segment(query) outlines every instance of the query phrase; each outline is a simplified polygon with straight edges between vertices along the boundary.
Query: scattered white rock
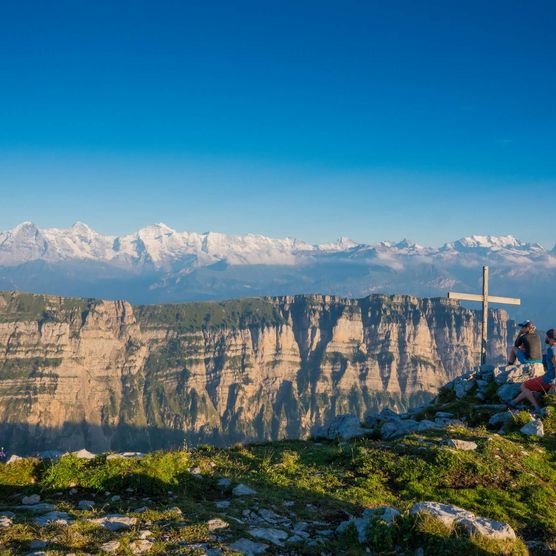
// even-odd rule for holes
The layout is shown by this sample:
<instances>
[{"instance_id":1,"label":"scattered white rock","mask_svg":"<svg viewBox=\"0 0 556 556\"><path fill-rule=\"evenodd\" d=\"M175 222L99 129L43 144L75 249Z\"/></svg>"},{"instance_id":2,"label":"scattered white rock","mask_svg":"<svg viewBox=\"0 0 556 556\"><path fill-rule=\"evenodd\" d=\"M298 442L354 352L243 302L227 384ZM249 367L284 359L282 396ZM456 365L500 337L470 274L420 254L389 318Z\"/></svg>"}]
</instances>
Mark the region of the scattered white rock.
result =
<instances>
[{"instance_id":1,"label":"scattered white rock","mask_svg":"<svg viewBox=\"0 0 556 556\"><path fill-rule=\"evenodd\" d=\"M95 502L90 500L81 500L80 502L79 500L77 507L81 510L91 510L95 506Z\"/></svg>"},{"instance_id":2,"label":"scattered white rock","mask_svg":"<svg viewBox=\"0 0 556 556\"><path fill-rule=\"evenodd\" d=\"M428 420L417 421L413 419L391 419L383 424L380 431L381 435L384 440L392 440L410 434L417 432L423 432L427 430L439 429L440 427L438 423Z\"/></svg>"},{"instance_id":3,"label":"scattered white rock","mask_svg":"<svg viewBox=\"0 0 556 556\"><path fill-rule=\"evenodd\" d=\"M152 547L154 543L146 539L140 539L130 543L129 546L132 554L142 554L148 552Z\"/></svg>"},{"instance_id":4,"label":"scattered white rock","mask_svg":"<svg viewBox=\"0 0 556 556\"><path fill-rule=\"evenodd\" d=\"M525 364L523 365L510 365L496 368L494 371L494 380L497 384L502 385L508 383L522 383L530 379L544 374L544 368L542 364Z\"/></svg>"},{"instance_id":5,"label":"scattered white rock","mask_svg":"<svg viewBox=\"0 0 556 556\"><path fill-rule=\"evenodd\" d=\"M271 510L264 508L263 508L258 511L258 515L265 521L272 524L278 523L285 520L282 517Z\"/></svg>"},{"instance_id":6,"label":"scattered white rock","mask_svg":"<svg viewBox=\"0 0 556 556\"><path fill-rule=\"evenodd\" d=\"M353 438L362 436L369 433L370 431L362 427L358 416L351 414L344 415L338 415L329 423L321 427L316 428L314 432L314 436L327 438L332 440L337 439L348 440Z\"/></svg>"},{"instance_id":7,"label":"scattered white rock","mask_svg":"<svg viewBox=\"0 0 556 556\"><path fill-rule=\"evenodd\" d=\"M512 527L505 523L481 517L475 517L472 519L463 519L458 521L458 524L466 529L471 534L475 534L499 540L515 539L516 535Z\"/></svg>"},{"instance_id":8,"label":"scattered white rock","mask_svg":"<svg viewBox=\"0 0 556 556\"><path fill-rule=\"evenodd\" d=\"M105 459L110 460L125 458L143 458L144 454L140 452L124 452L120 453L112 453L107 455Z\"/></svg>"},{"instance_id":9,"label":"scattered white rock","mask_svg":"<svg viewBox=\"0 0 556 556\"><path fill-rule=\"evenodd\" d=\"M210 520L207 522L208 529L209 531L213 531L228 528L229 524L225 521L219 518L215 518Z\"/></svg>"},{"instance_id":10,"label":"scattered white rock","mask_svg":"<svg viewBox=\"0 0 556 556\"><path fill-rule=\"evenodd\" d=\"M235 487L232 491L233 495L238 496L246 496L255 495L256 493L257 492L248 486L242 483L241 483Z\"/></svg>"},{"instance_id":11,"label":"scattered white rock","mask_svg":"<svg viewBox=\"0 0 556 556\"><path fill-rule=\"evenodd\" d=\"M215 502L215 506L219 509L224 509L228 508L231 504L231 501L227 500L223 500L221 501L217 501Z\"/></svg>"},{"instance_id":12,"label":"scattered white rock","mask_svg":"<svg viewBox=\"0 0 556 556\"><path fill-rule=\"evenodd\" d=\"M477 444L472 441L468 441L457 439L447 439L442 443L447 446L458 450L469 451L473 451L477 449Z\"/></svg>"},{"instance_id":13,"label":"scattered white rock","mask_svg":"<svg viewBox=\"0 0 556 556\"><path fill-rule=\"evenodd\" d=\"M75 488L71 488L69 491L69 495L74 496L76 493L77 495L78 490Z\"/></svg>"},{"instance_id":14,"label":"scattered white rock","mask_svg":"<svg viewBox=\"0 0 556 556\"><path fill-rule=\"evenodd\" d=\"M230 487L232 483L231 479L227 478L220 478L217 482L217 486L221 488L225 489Z\"/></svg>"},{"instance_id":15,"label":"scattered white rock","mask_svg":"<svg viewBox=\"0 0 556 556\"><path fill-rule=\"evenodd\" d=\"M103 544L100 547L103 552L112 553L116 552L119 548L120 544L120 542L116 540L112 541L110 541Z\"/></svg>"},{"instance_id":16,"label":"scattered white rock","mask_svg":"<svg viewBox=\"0 0 556 556\"><path fill-rule=\"evenodd\" d=\"M25 505L32 505L37 504L40 502L41 498L39 494L33 494L29 496L23 496L21 500L22 504Z\"/></svg>"},{"instance_id":17,"label":"scattered white rock","mask_svg":"<svg viewBox=\"0 0 556 556\"><path fill-rule=\"evenodd\" d=\"M6 464L11 464L25 459L17 455L14 454L10 456L6 462Z\"/></svg>"},{"instance_id":18,"label":"scattered white rock","mask_svg":"<svg viewBox=\"0 0 556 556\"><path fill-rule=\"evenodd\" d=\"M380 430L381 436L384 440L392 440L417 431L418 427L418 421L411 419L401 421L403 420L396 418L388 421L383 424Z\"/></svg>"},{"instance_id":19,"label":"scattered white rock","mask_svg":"<svg viewBox=\"0 0 556 556\"><path fill-rule=\"evenodd\" d=\"M520 384L516 383L508 383L504 384L498 388L496 393L501 400L505 402L509 402L515 398L520 391Z\"/></svg>"},{"instance_id":20,"label":"scattered white rock","mask_svg":"<svg viewBox=\"0 0 556 556\"><path fill-rule=\"evenodd\" d=\"M90 460L95 458L96 456L97 455L85 449L82 449L71 453L79 459L86 459Z\"/></svg>"},{"instance_id":21,"label":"scattered white rock","mask_svg":"<svg viewBox=\"0 0 556 556\"><path fill-rule=\"evenodd\" d=\"M117 502L121 500L121 496L117 495L113 495L110 500L112 501L110 502Z\"/></svg>"},{"instance_id":22,"label":"scattered white rock","mask_svg":"<svg viewBox=\"0 0 556 556\"><path fill-rule=\"evenodd\" d=\"M442 522L447 526L450 527L459 519L468 518L473 518L474 514L468 511L449 504L445 504L434 502L422 502L414 504L410 511L412 515L422 512L423 513L428 513Z\"/></svg>"},{"instance_id":23,"label":"scattered white rock","mask_svg":"<svg viewBox=\"0 0 556 556\"><path fill-rule=\"evenodd\" d=\"M48 542L38 539L37 540L33 540L29 545L29 549L36 550L46 548Z\"/></svg>"},{"instance_id":24,"label":"scattered white rock","mask_svg":"<svg viewBox=\"0 0 556 556\"><path fill-rule=\"evenodd\" d=\"M488 424L492 426L496 426L503 425L508 422L512 420L513 416L511 411L507 410L493 414L489 419Z\"/></svg>"},{"instance_id":25,"label":"scattered white rock","mask_svg":"<svg viewBox=\"0 0 556 556\"><path fill-rule=\"evenodd\" d=\"M461 525L470 533L479 534L496 539L515 539L515 533L509 525L498 521L476 516L475 514L464 509L449 504L445 504L434 502L422 502L414 505L410 510L410 514L427 513L438 519L450 528L455 524Z\"/></svg>"},{"instance_id":26,"label":"scattered white rock","mask_svg":"<svg viewBox=\"0 0 556 556\"><path fill-rule=\"evenodd\" d=\"M245 538L241 538L236 541L228 546L228 548L243 555L247 556L251 556L264 553L270 547L267 544L254 542Z\"/></svg>"},{"instance_id":27,"label":"scattered white rock","mask_svg":"<svg viewBox=\"0 0 556 556\"><path fill-rule=\"evenodd\" d=\"M544 435L544 429L543 422L539 419L535 419L523 426L520 430L521 433L532 436L543 437Z\"/></svg>"},{"instance_id":28,"label":"scattered white rock","mask_svg":"<svg viewBox=\"0 0 556 556\"><path fill-rule=\"evenodd\" d=\"M42 502L42 503L33 504L27 505L22 505L18 506L18 509L28 511L35 513L40 513L53 511L57 508L54 504Z\"/></svg>"},{"instance_id":29,"label":"scattered white rock","mask_svg":"<svg viewBox=\"0 0 556 556\"><path fill-rule=\"evenodd\" d=\"M445 418L435 417L435 418L434 422L441 428L445 428L451 426L465 426L465 424L462 420L450 418Z\"/></svg>"},{"instance_id":30,"label":"scattered white rock","mask_svg":"<svg viewBox=\"0 0 556 556\"><path fill-rule=\"evenodd\" d=\"M398 510L392 507L386 506L365 510L360 518L352 518L343 522L337 527L336 532L339 534L343 533L349 526L353 525L357 531L359 543L363 543L367 541L366 534L367 530L373 521L380 520L385 522L389 525L393 524L395 520L400 514Z\"/></svg>"},{"instance_id":31,"label":"scattered white rock","mask_svg":"<svg viewBox=\"0 0 556 556\"><path fill-rule=\"evenodd\" d=\"M283 546L283 542L289 537L289 534L285 531L279 529L262 527L254 528L248 530L249 534L257 538L268 541L278 546Z\"/></svg>"},{"instance_id":32,"label":"scattered white rock","mask_svg":"<svg viewBox=\"0 0 556 556\"><path fill-rule=\"evenodd\" d=\"M454 414L449 412L439 411L438 410L435 414L435 417L440 418L453 418L454 416Z\"/></svg>"},{"instance_id":33,"label":"scattered white rock","mask_svg":"<svg viewBox=\"0 0 556 556\"><path fill-rule=\"evenodd\" d=\"M148 538L153 536L153 533L149 530L142 530L140 531L139 532L139 538L142 539L148 539Z\"/></svg>"},{"instance_id":34,"label":"scattered white rock","mask_svg":"<svg viewBox=\"0 0 556 556\"><path fill-rule=\"evenodd\" d=\"M129 517L119 514L110 514L100 518L93 518L86 520L92 523L95 523L104 528L111 531L118 531L122 530L129 529L137 523L137 518L133 517Z\"/></svg>"},{"instance_id":35,"label":"scattered white rock","mask_svg":"<svg viewBox=\"0 0 556 556\"><path fill-rule=\"evenodd\" d=\"M454 390L457 398L460 399L464 397L476 384L475 379L467 379L467 380L462 377L459 377L463 379L458 381L455 385Z\"/></svg>"},{"instance_id":36,"label":"scattered white rock","mask_svg":"<svg viewBox=\"0 0 556 556\"><path fill-rule=\"evenodd\" d=\"M65 512L56 511L53 511L37 517L34 520L35 524L42 526L53 523L57 525L68 525L73 522L72 518Z\"/></svg>"},{"instance_id":37,"label":"scattered white rock","mask_svg":"<svg viewBox=\"0 0 556 556\"><path fill-rule=\"evenodd\" d=\"M119 454L121 457L128 458L143 458L145 454L141 452L123 452Z\"/></svg>"}]
</instances>

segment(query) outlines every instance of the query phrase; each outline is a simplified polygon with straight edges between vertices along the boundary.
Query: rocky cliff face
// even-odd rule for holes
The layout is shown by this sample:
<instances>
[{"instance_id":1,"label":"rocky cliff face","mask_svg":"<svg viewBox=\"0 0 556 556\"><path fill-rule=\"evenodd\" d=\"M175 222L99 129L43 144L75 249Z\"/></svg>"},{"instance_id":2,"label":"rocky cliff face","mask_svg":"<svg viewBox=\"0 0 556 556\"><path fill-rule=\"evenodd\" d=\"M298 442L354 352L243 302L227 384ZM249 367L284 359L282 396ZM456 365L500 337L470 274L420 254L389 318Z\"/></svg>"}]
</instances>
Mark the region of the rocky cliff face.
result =
<instances>
[{"instance_id":1,"label":"rocky cliff face","mask_svg":"<svg viewBox=\"0 0 556 556\"><path fill-rule=\"evenodd\" d=\"M104 450L115 449L142 450L208 441L223 445L243 441L305 436L315 427L342 413L364 414L387 405L400 409L429 399L440 386L478 363L479 327L478 314L446 299L419 299L408 296L373 296L357 300L326 296L298 296L175 305L132 306L125 302L76 299L16 293L0 293L0 442L9 445L11 451L27 452L47 448ZM490 355L493 362L505 358L508 341L514 334L514 325L503 311L491 312Z\"/></svg>"}]
</instances>

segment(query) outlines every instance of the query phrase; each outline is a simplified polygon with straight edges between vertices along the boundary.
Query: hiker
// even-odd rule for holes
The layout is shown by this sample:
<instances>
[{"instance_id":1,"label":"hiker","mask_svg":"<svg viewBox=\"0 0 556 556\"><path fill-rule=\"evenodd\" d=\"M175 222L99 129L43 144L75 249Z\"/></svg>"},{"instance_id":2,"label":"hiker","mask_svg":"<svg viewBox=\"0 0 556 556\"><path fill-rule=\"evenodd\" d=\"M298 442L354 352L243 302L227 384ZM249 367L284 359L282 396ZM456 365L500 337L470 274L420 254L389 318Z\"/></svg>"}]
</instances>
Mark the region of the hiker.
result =
<instances>
[{"instance_id":1,"label":"hiker","mask_svg":"<svg viewBox=\"0 0 556 556\"><path fill-rule=\"evenodd\" d=\"M532 321L527 320L517 326L521 328L512 348L508 362L512 366L517 360L520 364L542 364L542 349L540 337L536 331L536 327Z\"/></svg>"},{"instance_id":2,"label":"hiker","mask_svg":"<svg viewBox=\"0 0 556 556\"><path fill-rule=\"evenodd\" d=\"M521 386L521 391L519 395L507 405L513 408L517 408L517 404L523 400L529 401L534 407L536 412L542 414L544 410L541 410L534 393L556 393L556 329L547 330L545 342L549 346L547 350L546 359L547 372L542 376L536 377L526 381Z\"/></svg>"},{"instance_id":3,"label":"hiker","mask_svg":"<svg viewBox=\"0 0 556 556\"><path fill-rule=\"evenodd\" d=\"M7 455L3 447L0 447L0 461L1 463L5 463L7 458Z\"/></svg>"}]
</instances>

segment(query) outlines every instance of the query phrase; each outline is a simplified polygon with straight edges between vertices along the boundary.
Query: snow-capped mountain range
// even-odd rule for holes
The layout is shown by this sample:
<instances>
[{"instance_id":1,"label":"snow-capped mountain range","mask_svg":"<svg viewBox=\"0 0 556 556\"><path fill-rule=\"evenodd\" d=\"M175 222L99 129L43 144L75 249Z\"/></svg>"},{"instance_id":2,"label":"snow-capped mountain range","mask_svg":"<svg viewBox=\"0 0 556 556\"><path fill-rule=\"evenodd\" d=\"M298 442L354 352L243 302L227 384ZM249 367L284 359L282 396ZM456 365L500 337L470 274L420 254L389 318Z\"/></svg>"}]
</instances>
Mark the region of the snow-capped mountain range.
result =
<instances>
[{"instance_id":1,"label":"snow-capped mountain range","mask_svg":"<svg viewBox=\"0 0 556 556\"><path fill-rule=\"evenodd\" d=\"M384 241L373 245L358 243L344 236L335 242L314 245L292 238L278 239L252 234L237 236L213 232L202 233L179 232L161 223L143 228L134 233L121 236L102 235L79 221L70 228L38 228L30 221L0 233L0 288L86 296L123 297L139 303L315 292L357 296L378 292L422 295L445 295L448 288L478 291L482 264L491 265L492 287L500 295L523 296L523 305L516 315L539 312L548 325L554 306L546 294L556 277L556 247L549 251L536 243L524 243L512 236L470 236L437 247L426 247L407 240L396 242Z\"/></svg>"}]
</instances>

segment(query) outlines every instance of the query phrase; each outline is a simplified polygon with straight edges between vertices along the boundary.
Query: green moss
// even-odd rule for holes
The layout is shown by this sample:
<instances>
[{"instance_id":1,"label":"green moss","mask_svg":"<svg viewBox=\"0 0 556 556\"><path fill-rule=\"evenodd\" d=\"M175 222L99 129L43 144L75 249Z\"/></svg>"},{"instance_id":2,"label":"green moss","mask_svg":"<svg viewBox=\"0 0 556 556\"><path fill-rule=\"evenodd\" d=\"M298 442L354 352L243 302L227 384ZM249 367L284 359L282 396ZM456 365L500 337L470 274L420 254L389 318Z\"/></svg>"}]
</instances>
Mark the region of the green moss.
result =
<instances>
[{"instance_id":1,"label":"green moss","mask_svg":"<svg viewBox=\"0 0 556 556\"><path fill-rule=\"evenodd\" d=\"M32 321L36 321L40 324L48 322L62 322L67 320L69 315L73 315L81 318L83 314L90 310L98 301L93 299L73 298L63 297L17 292L0 292L0 322Z\"/></svg>"},{"instance_id":2,"label":"green moss","mask_svg":"<svg viewBox=\"0 0 556 556\"><path fill-rule=\"evenodd\" d=\"M4 358L0 366L0 380L5 379L23 378L32 376L36 377L40 374L47 374L57 367L62 363L62 358L48 358L35 357L31 358Z\"/></svg>"},{"instance_id":3,"label":"green moss","mask_svg":"<svg viewBox=\"0 0 556 556\"><path fill-rule=\"evenodd\" d=\"M134 308L138 320L142 326L157 325L163 324L171 327L179 332L192 332L196 331L226 328L238 328L243 329L251 327L275 326L285 322L276 305L272 300L264 298L243 299L215 302L201 302L178 304L156 305L148 305L138 306Z\"/></svg>"},{"instance_id":4,"label":"green moss","mask_svg":"<svg viewBox=\"0 0 556 556\"><path fill-rule=\"evenodd\" d=\"M78 487L100 491L108 490L113 491L119 491L131 488L139 492L150 494L159 494L180 486L179 480L188 468L189 456L184 452L156 452L139 459L131 459L123 458L107 459L103 456L90 460L79 459L71 455L64 456L47 467L42 474L40 481L44 487L52 489L67 489L71 487Z\"/></svg>"}]
</instances>

